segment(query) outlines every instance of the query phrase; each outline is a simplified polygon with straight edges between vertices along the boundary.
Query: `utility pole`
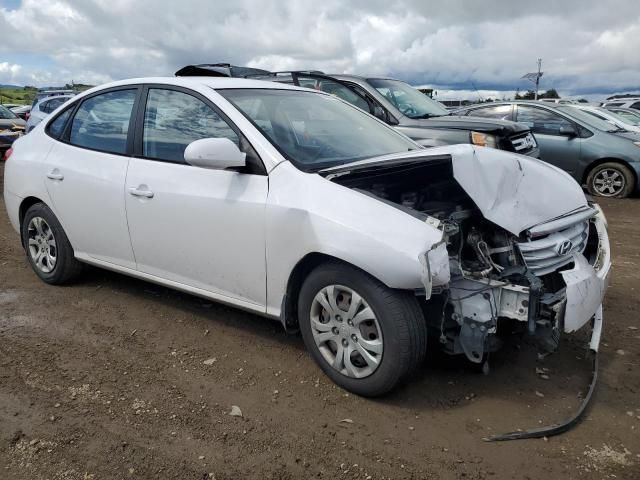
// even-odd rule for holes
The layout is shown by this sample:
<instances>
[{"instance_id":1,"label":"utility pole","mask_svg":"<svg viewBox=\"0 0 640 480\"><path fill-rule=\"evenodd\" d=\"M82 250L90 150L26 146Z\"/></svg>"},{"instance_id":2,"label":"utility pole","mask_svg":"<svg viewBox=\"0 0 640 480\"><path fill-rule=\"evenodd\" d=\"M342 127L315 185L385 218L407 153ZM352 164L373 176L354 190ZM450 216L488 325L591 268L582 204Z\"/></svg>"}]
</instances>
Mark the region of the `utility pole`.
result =
<instances>
[{"instance_id":1,"label":"utility pole","mask_svg":"<svg viewBox=\"0 0 640 480\"><path fill-rule=\"evenodd\" d=\"M522 78L532 81L535 85L534 97L536 101L538 99L538 95L540 78L543 76L544 72L541 71L542 60L540 57L537 61L538 68L537 72L533 72L525 74Z\"/></svg>"}]
</instances>

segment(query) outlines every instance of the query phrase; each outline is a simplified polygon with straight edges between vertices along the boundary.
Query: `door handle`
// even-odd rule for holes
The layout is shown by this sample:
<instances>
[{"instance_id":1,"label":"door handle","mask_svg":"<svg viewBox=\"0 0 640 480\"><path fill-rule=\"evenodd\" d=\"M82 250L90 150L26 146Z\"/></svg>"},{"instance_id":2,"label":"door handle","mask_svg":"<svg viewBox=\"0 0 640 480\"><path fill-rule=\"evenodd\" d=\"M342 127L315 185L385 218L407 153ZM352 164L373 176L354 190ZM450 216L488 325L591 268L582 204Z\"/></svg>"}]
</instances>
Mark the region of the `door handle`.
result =
<instances>
[{"instance_id":1,"label":"door handle","mask_svg":"<svg viewBox=\"0 0 640 480\"><path fill-rule=\"evenodd\" d=\"M64 179L64 175L57 169L55 169L50 172L50 173L46 175L48 179L61 181Z\"/></svg>"},{"instance_id":2,"label":"door handle","mask_svg":"<svg viewBox=\"0 0 640 480\"><path fill-rule=\"evenodd\" d=\"M154 197L154 193L151 191L146 189L146 186L138 186L140 187L135 187L129 188L129 193L133 196L137 197L152 198Z\"/></svg>"}]
</instances>

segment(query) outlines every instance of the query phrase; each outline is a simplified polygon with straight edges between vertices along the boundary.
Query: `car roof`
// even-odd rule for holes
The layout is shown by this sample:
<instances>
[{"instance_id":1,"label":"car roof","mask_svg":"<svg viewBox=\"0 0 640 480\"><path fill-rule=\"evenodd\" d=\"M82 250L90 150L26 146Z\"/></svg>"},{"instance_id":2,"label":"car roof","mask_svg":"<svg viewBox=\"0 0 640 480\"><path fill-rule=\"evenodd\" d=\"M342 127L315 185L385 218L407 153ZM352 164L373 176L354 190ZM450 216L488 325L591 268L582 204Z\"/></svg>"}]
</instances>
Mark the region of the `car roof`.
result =
<instances>
[{"instance_id":1,"label":"car roof","mask_svg":"<svg viewBox=\"0 0 640 480\"><path fill-rule=\"evenodd\" d=\"M347 80L351 79L352 80L364 80L362 81L371 80L384 80L403 81L394 78L388 77L363 76L360 75L348 74L325 74L326 76L333 77L338 79ZM402 82L405 83L407 82Z\"/></svg>"},{"instance_id":2,"label":"car roof","mask_svg":"<svg viewBox=\"0 0 640 480\"><path fill-rule=\"evenodd\" d=\"M312 91L318 93L325 93L320 91L294 86L289 84L259 80L230 77L194 76L188 76L186 77L147 77L127 79L112 82L98 86L84 92L82 94L97 92L109 88L131 85L144 84L162 84L185 87L205 86L215 89L272 89Z\"/></svg>"}]
</instances>

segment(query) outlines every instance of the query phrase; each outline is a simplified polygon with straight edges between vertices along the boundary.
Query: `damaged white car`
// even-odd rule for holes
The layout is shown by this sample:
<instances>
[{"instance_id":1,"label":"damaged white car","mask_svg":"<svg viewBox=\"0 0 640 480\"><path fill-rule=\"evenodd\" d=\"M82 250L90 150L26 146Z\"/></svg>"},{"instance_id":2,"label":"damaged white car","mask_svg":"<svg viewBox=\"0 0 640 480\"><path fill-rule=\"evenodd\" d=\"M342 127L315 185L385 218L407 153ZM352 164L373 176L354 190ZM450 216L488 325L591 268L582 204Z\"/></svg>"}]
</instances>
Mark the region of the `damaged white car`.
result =
<instances>
[{"instance_id":1,"label":"damaged white car","mask_svg":"<svg viewBox=\"0 0 640 480\"><path fill-rule=\"evenodd\" d=\"M611 263L605 218L569 175L541 161L493 149L463 145L426 150L375 118L331 95L281 84L225 78L189 77L127 80L94 89L73 98L15 144L5 166L5 203L35 273L52 285L75 279L85 262L279 319L288 330L300 330L310 354L328 376L345 389L368 397L388 392L422 362L427 346L427 333L435 335L444 349L479 364L497 346L502 324L517 322L527 329L545 353L556 349L560 334L573 332L593 320L592 348L597 349L602 323L601 307Z\"/></svg>"}]
</instances>

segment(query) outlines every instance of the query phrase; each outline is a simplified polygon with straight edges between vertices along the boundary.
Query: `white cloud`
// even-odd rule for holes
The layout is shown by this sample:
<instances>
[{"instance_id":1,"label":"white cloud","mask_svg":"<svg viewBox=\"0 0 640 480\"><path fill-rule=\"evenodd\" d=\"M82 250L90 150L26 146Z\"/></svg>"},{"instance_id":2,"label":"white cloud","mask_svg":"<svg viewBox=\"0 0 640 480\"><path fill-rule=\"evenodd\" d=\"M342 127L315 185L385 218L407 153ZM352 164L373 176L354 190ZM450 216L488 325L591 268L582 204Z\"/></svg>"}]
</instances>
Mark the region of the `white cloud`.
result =
<instances>
[{"instance_id":1,"label":"white cloud","mask_svg":"<svg viewBox=\"0 0 640 480\"><path fill-rule=\"evenodd\" d=\"M406 0L393 2L386 0L323 1L287 0L268 2L261 0L210 1L202 0L24 0L17 10L0 9L0 31L4 32L0 55L10 54L13 63L23 65L16 74L0 69L0 83L65 83L71 81L94 83L135 76L170 75L180 66L190 63L225 61L271 69L319 69L324 71L396 76L414 83L431 84L444 91L453 89L507 91L530 86L519 77L535 68L536 58L543 57L545 74L541 88L555 88L569 95L639 88L640 80L640 14L633 0L567 0L562 2L543 0L537 2L486 0L482 2ZM49 59L45 66L20 61L20 56Z\"/></svg>"}]
</instances>

